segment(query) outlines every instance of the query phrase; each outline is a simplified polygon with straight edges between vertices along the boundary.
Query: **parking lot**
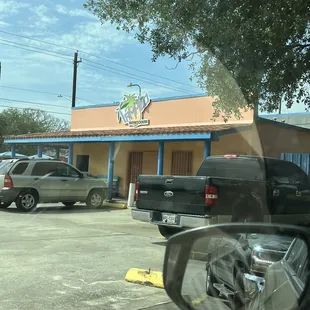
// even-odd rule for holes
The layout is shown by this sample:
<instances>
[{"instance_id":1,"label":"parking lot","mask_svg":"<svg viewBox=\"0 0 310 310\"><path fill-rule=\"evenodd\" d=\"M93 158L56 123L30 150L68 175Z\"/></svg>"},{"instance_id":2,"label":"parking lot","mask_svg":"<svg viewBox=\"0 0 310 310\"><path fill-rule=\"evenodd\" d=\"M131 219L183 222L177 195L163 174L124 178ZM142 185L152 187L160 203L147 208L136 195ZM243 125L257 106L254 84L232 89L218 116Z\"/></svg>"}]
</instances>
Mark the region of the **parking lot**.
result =
<instances>
[{"instance_id":1,"label":"parking lot","mask_svg":"<svg viewBox=\"0 0 310 310\"><path fill-rule=\"evenodd\" d=\"M88 209L84 206L77 206L73 209L66 209L61 204L39 206L36 210L30 213L21 213L13 206L8 209L0 211L1 269L0 309L139 309L170 300L163 289L154 288L126 282L124 278L128 269L133 267L157 270L162 270L165 247L165 241L160 235L155 226L134 221L131 217L130 210L108 209Z\"/></svg>"}]
</instances>

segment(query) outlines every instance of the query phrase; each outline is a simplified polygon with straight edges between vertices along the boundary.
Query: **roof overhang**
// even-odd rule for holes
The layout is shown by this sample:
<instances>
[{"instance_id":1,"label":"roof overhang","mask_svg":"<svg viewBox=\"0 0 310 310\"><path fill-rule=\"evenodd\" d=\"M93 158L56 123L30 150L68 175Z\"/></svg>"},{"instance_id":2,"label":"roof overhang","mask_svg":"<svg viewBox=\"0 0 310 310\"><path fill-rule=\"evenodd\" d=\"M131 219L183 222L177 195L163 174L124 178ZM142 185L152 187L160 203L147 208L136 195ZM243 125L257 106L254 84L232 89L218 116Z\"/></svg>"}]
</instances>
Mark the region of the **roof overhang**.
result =
<instances>
[{"instance_id":1,"label":"roof overhang","mask_svg":"<svg viewBox=\"0 0 310 310\"><path fill-rule=\"evenodd\" d=\"M105 136L87 136L65 137L38 138L18 139L5 139L3 143L12 144L33 144L44 143L48 144L55 143L78 143L111 142L142 142L161 141L200 140L206 140L211 139L211 133L197 133L193 134L180 134L158 135L139 135Z\"/></svg>"},{"instance_id":2,"label":"roof overhang","mask_svg":"<svg viewBox=\"0 0 310 310\"><path fill-rule=\"evenodd\" d=\"M200 125L172 127L148 128L123 129L113 130L67 131L48 133L38 133L15 136L6 136L3 143L12 144L49 144L88 143L128 142L140 142L163 141L192 141L217 140L220 136L235 133L246 130L251 130L253 124L222 124L218 125Z\"/></svg>"}]
</instances>

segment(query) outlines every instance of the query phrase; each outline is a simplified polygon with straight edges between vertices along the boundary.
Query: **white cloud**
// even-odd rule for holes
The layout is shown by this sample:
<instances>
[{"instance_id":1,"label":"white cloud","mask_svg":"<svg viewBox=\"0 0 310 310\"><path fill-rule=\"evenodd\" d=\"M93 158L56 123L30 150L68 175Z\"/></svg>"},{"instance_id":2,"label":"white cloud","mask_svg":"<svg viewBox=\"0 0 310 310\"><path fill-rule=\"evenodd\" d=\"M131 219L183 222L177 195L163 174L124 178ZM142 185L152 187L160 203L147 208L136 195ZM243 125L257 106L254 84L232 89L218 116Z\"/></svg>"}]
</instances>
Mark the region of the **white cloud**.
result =
<instances>
[{"instance_id":1,"label":"white cloud","mask_svg":"<svg viewBox=\"0 0 310 310\"><path fill-rule=\"evenodd\" d=\"M56 11L61 14L67 14L68 12L68 10L65 6L58 4L56 6Z\"/></svg>"},{"instance_id":2,"label":"white cloud","mask_svg":"<svg viewBox=\"0 0 310 310\"><path fill-rule=\"evenodd\" d=\"M0 29L2 27L6 27L10 26L10 24L6 22L2 21L0 21Z\"/></svg>"},{"instance_id":3,"label":"white cloud","mask_svg":"<svg viewBox=\"0 0 310 310\"><path fill-rule=\"evenodd\" d=\"M67 15L73 17L84 17L93 19L97 19L97 17L96 17L85 9L80 9L76 8L74 9L70 9L66 7L63 5L57 4L56 7L56 11L60 14Z\"/></svg>"},{"instance_id":4,"label":"white cloud","mask_svg":"<svg viewBox=\"0 0 310 310\"><path fill-rule=\"evenodd\" d=\"M6 0L2 1L0 0L0 14L4 14L2 13L9 14L16 13L20 11L22 9L26 7L29 7L29 4L27 3L15 1L8 1Z\"/></svg>"},{"instance_id":5,"label":"white cloud","mask_svg":"<svg viewBox=\"0 0 310 310\"><path fill-rule=\"evenodd\" d=\"M32 8L29 10L31 11L35 14L34 18L31 18L29 19L32 20L34 19L34 23L32 26L32 27L37 28L45 28L58 22L58 18L56 16L52 16L48 8L44 5L40 5Z\"/></svg>"}]
</instances>

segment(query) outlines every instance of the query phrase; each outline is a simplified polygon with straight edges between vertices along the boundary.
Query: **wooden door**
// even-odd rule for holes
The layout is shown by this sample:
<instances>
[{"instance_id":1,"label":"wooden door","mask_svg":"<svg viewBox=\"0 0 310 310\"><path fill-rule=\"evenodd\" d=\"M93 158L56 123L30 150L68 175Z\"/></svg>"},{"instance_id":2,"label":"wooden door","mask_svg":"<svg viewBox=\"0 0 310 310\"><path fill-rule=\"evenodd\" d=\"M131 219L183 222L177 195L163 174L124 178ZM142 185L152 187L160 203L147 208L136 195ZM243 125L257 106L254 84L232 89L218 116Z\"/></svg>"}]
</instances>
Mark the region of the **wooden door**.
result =
<instances>
[{"instance_id":1,"label":"wooden door","mask_svg":"<svg viewBox=\"0 0 310 310\"><path fill-rule=\"evenodd\" d=\"M193 155L193 151L175 151L173 152L172 153L172 160L171 171L171 175L190 176L192 175Z\"/></svg>"}]
</instances>

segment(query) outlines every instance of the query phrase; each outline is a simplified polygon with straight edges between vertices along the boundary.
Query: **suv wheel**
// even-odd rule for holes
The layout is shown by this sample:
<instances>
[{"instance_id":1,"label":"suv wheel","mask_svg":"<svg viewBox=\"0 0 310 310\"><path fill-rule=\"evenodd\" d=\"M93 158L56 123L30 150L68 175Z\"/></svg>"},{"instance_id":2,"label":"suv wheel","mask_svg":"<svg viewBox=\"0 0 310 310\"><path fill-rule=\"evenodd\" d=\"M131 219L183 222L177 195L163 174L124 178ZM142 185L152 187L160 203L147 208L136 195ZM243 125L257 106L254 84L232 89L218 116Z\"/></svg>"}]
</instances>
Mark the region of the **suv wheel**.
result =
<instances>
[{"instance_id":1,"label":"suv wheel","mask_svg":"<svg viewBox=\"0 0 310 310\"><path fill-rule=\"evenodd\" d=\"M38 202L38 197L35 192L31 191L28 191L21 193L16 200L16 206L19 210L24 211L29 211L35 208Z\"/></svg>"},{"instance_id":2,"label":"suv wheel","mask_svg":"<svg viewBox=\"0 0 310 310\"><path fill-rule=\"evenodd\" d=\"M86 203L87 207L92 208L97 208L102 206L104 198L104 192L100 190L92 190L89 194L86 200Z\"/></svg>"},{"instance_id":3,"label":"suv wheel","mask_svg":"<svg viewBox=\"0 0 310 310\"><path fill-rule=\"evenodd\" d=\"M8 208L11 204L11 202L7 203L1 202L0 204L0 208L3 209Z\"/></svg>"}]
</instances>

